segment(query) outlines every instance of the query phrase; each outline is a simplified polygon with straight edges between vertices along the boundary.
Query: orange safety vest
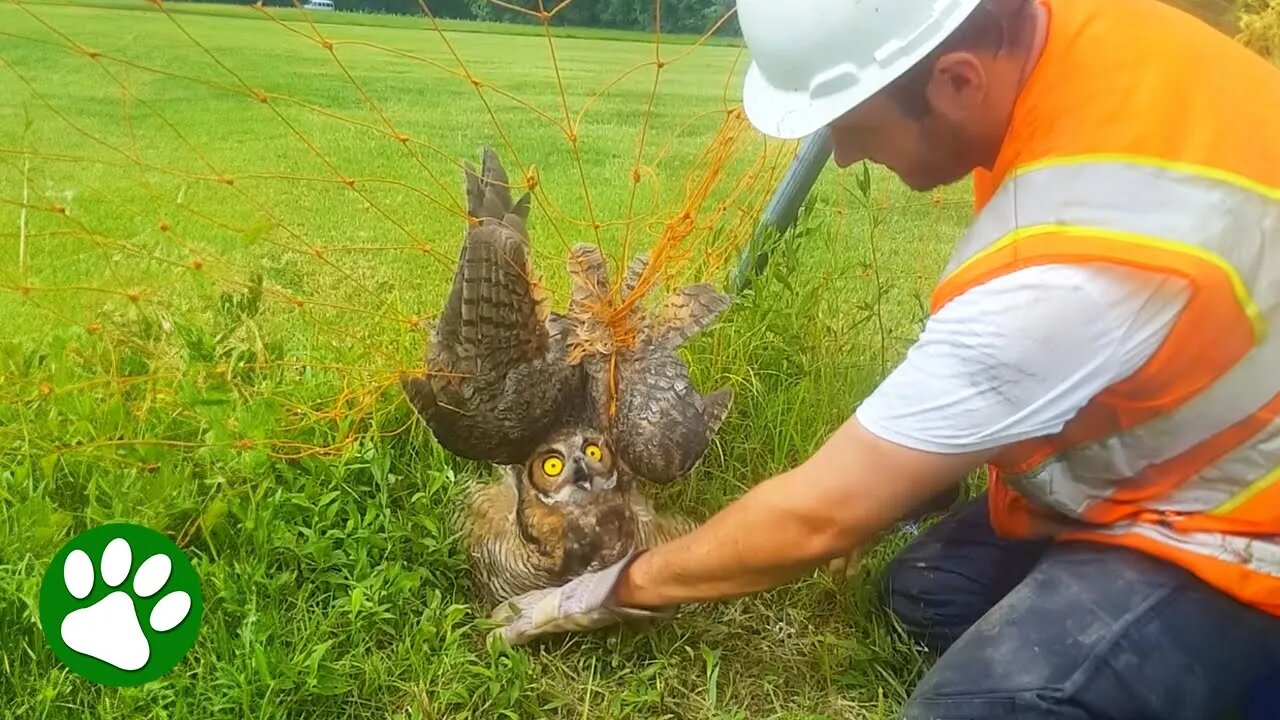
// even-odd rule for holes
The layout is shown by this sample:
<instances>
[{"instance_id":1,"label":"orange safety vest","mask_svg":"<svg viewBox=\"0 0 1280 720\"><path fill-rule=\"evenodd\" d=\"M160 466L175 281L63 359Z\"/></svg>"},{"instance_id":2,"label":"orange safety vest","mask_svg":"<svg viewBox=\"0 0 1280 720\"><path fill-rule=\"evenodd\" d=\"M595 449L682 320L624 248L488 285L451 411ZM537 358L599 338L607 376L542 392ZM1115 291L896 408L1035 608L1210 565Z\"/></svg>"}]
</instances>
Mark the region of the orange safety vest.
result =
<instances>
[{"instance_id":1,"label":"orange safety vest","mask_svg":"<svg viewBox=\"0 0 1280 720\"><path fill-rule=\"evenodd\" d=\"M1049 537L1124 545L1174 562L1243 602L1280 616L1280 135L1280 70L1188 15L1154 0L1038 0L1050 16L1047 44L1017 102L996 165L975 175L978 215L957 248L931 300L934 311L971 287L1024 267L1047 263L1112 263L1175 275L1191 283L1191 297L1162 346L1140 370L1097 395L1057 434L1013 444L989 464L990 513L997 533L1012 538Z\"/></svg>"}]
</instances>

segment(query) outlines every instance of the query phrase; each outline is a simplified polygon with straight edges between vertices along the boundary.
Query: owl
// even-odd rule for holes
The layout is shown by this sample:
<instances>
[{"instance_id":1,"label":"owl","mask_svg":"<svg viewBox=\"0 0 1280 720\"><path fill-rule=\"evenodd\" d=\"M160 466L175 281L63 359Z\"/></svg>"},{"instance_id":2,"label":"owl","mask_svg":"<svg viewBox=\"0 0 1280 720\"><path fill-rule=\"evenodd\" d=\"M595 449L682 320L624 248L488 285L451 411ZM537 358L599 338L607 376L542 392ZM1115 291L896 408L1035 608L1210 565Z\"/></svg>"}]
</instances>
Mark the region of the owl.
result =
<instances>
[{"instance_id":1,"label":"owl","mask_svg":"<svg viewBox=\"0 0 1280 720\"><path fill-rule=\"evenodd\" d=\"M508 177L492 148L485 148L479 172L464 162L464 188L469 218L452 285L425 352L425 372L400 378L408 402L442 447L458 456L498 465L500 478L475 489L467 504L465 536L480 588L493 600L562 583L584 572L604 567L630 552L682 534L695 526L686 518L654 512L638 482L668 483L687 474L700 460L728 412L733 393L727 387L703 396L690 382L688 368L676 353L685 341L711 325L730 301L708 284L687 286L656 305L647 302L645 287L653 286L644 257L632 263L615 294L600 249L583 243L572 247L566 262L572 292L565 312L553 311L532 262L527 222L532 200L527 192L514 199Z\"/></svg>"},{"instance_id":2,"label":"owl","mask_svg":"<svg viewBox=\"0 0 1280 720\"><path fill-rule=\"evenodd\" d=\"M499 481L480 485L470 496L464 539L482 599L492 605L532 590L560 585L583 573L603 569L635 550L645 549L677 537L693 529L695 523L680 515L656 513L636 486L635 479L618 460L606 436L589 428L568 427L557 430L523 464L502 466Z\"/></svg>"}]
</instances>

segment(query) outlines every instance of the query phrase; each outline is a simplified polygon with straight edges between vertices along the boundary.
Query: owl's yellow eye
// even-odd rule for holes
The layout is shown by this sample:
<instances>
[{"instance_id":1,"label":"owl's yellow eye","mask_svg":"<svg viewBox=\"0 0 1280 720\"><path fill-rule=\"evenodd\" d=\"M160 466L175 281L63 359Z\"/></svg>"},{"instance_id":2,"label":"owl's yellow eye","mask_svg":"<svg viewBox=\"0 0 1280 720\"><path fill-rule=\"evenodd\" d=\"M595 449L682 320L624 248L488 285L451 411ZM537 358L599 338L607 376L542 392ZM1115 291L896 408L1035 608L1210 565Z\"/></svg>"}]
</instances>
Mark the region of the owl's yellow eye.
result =
<instances>
[{"instance_id":1,"label":"owl's yellow eye","mask_svg":"<svg viewBox=\"0 0 1280 720\"><path fill-rule=\"evenodd\" d=\"M602 450L598 444L590 443L584 447L584 452L588 458L594 461L600 461L603 455Z\"/></svg>"},{"instance_id":2,"label":"owl's yellow eye","mask_svg":"<svg viewBox=\"0 0 1280 720\"><path fill-rule=\"evenodd\" d=\"M542 467L544 474L550 477L555 477L561 474L564 468L564 464L561 458L555 456L551 456L543 459Z\"/></svg>"}]
</instances>

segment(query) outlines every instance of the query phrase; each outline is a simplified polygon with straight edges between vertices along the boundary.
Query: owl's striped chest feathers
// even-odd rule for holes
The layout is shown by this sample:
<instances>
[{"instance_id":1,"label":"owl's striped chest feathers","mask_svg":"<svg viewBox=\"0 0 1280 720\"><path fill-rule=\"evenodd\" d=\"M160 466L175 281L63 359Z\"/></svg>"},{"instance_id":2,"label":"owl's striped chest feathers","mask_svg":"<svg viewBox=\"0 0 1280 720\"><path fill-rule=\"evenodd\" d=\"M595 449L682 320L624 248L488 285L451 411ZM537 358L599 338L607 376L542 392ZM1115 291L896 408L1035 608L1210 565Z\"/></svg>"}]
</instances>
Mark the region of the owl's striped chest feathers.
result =
<instances>
[{"instance_id":1,"label":"owl's striped chest feathers","mask_svg":"<svg viewBox=\"0 0 1280 720\"><path fill-rule=\"evenodd\" d=\"M489 601L499 601L528 591L562 584L583 573L603 568L619 560L634 548L636 534L635 518L628 500L629 488L619 487L598 494L586 502L556 504L548 502L532 490L518 468L506 468L502 480L478 488L473 495L468 521L467 548L475 567L477 585Z\"/></svg>"},{"instance_id":2,"label":"owl's striped chest feathers","mask_svg":"<svg viewBox=\"0 0 1280 720\"><path fill-rule=\"evenodd\" d=\"M616 491L601 496L586 504L562 507L546 504L539 498L525 494L517 510L515 520L520 541L543 559L552 574L567 579L588 571L598 569L614 562L630 551L634 535L632 519L622 491Z\"/></svg>"}]
</instances>

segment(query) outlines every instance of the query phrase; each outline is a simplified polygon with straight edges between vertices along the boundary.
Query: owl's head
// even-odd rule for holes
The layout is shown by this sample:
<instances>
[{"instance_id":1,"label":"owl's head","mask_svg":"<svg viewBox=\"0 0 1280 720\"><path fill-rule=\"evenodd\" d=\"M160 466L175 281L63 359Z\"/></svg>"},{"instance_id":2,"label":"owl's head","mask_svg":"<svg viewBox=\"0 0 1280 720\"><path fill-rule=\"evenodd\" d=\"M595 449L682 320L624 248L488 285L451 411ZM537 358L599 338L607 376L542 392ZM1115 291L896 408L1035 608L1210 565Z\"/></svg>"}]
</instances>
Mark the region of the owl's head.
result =
<instances>
[{"instance_id":1,"label":"owl's head","mask_svg":"<svg viewBox=\"0 0 1280 720\"><path fill-rule=\"evenodd\" d=\"M571 428L556 432L539 447L526 465L526 473L529 483L541 499L548 504L568 504L585 502L600 494L614 490L617 486L617 474L614 456L606 438L600 433L579 428Z\"/></svg>"}]
</instances>

